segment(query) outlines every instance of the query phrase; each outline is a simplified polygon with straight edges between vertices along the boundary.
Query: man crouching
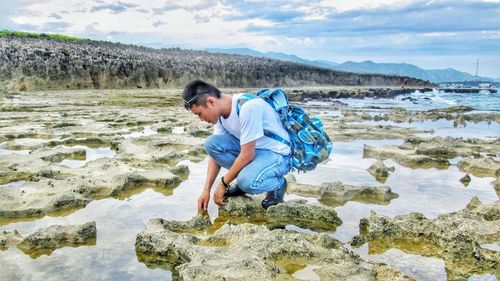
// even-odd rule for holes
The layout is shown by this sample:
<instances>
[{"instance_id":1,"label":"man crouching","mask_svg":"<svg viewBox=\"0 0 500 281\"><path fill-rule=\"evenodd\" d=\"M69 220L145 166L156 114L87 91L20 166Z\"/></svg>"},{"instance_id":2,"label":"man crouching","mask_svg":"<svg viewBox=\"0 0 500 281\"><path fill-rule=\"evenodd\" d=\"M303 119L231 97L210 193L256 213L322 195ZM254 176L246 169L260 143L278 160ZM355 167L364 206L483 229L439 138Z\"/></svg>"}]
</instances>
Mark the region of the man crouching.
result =
<instances>
[{"instance_id":1,"label":"man crouching","mask_svg":"<svg viewBox=\"0 0 500 281\"><path fill-rule=\"evenodd\" d=\"M238 196L246 193L253 194L268 192L261 204L266 209L283 201L287 185L285 178L290 169L290 150L289 146L268 136L264 132L270 132L289 142L289 134L284 128L277 113L267 102L260 98L251 99L241 104L238 115L237 108L239 99L242 94L224 94L214 86L200 80L196 80L189 83L184 89L183 98L185 108L198 116L201 120L215 125L213 135L208 138L205 143L205 149L209 156L207 175L203 190L198 200L198 210L207 210L210 197L210 190L219 173L221 166L229 171L222 176L213 196L214 202L219 205L223 205L223 196Z\"/></svg>"}]
</instances>

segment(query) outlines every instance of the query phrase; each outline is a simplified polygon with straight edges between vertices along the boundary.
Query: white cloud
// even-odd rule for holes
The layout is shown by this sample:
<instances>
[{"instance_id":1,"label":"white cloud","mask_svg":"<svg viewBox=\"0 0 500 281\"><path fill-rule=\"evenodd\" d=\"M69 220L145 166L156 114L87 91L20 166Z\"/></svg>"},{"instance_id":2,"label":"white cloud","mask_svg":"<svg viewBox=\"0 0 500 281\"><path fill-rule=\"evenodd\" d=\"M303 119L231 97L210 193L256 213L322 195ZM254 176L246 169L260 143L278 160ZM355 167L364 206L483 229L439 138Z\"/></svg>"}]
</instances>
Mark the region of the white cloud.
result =
<instances>
[{"instance_id":1,"label":"white cloud","mask_svg":"<svg viewBox=\"0 0 500 281\"><path fill-rule=\"evenodd\" d=\"M211 47L229 48L234 47L248 47L263 51L281 51L312 59L330 59L339 62L358 59L372 59L380 62L395 61L418 62L419 66L442 68L453 65L460 70L466 70L469 66L465 64L471 57L482 56L490 61L500 61L499 47L500 29L496 15L500 15L500 9L473 10L476 4L487 3L494 5L500 0L483 1L465 0L461 1L441 0L398 1L394 0L313 0L307 1L291 0L265 1L201 0L188 2L179 0L153 0L149 1L129 0L98 1L70 0L12 0L0 2L0 28L25 29L38 32L56 32L79 37L86 36L97 39L119 40L124 43L142 44L157 47L167 47L176 46L201 49ZM454 15L436 19L436 15L444 8L452 9ZM493 75L500 76L500 67L491 62L489 70ZM462 68L456 66L459 61L464 64ZM435 14L429 14L426 9L433 10ZM483 17L485 12L490 13L488 17Z\"/></svg>"}]
</instances>

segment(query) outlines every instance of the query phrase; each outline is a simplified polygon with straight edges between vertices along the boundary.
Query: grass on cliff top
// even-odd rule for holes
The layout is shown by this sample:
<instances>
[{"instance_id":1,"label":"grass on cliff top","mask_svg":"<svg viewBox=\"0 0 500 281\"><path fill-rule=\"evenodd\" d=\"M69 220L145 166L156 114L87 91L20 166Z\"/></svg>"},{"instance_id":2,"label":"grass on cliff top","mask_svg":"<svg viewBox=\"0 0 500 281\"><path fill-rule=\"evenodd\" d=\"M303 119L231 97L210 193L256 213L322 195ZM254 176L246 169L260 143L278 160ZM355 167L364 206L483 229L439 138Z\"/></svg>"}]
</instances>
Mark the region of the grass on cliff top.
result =
<instances>
[{"instance_id":1,"label":"grass on cliff top","mask_svg":"<svg viewBox=\"0 0 500 281\"><path fill-rule=\"evenodd\" d=\"M22 37L37 38L52 39L61 41L80 42L86 42L91 41L93 40L73 37L59 34L34 33L30 32L14 31L5 30L1 30L0 33L0 37Z\"/></svg>"}]
</instances>

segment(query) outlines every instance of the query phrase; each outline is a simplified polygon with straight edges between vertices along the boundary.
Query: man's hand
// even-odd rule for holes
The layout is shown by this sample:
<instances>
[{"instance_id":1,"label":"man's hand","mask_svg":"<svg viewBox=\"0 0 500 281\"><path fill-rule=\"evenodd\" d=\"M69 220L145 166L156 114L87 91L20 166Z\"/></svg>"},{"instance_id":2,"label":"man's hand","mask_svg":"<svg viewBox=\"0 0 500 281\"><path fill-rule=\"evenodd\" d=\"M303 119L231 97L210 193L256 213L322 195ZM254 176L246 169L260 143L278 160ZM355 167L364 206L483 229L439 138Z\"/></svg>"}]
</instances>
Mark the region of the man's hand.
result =
<instances>
[{"instance_id":1,"label":"man's hand","mask_svg":"<svg viewBox=\"0 0 500 281\"><path fill-rule=\"evenodd\" d=\"M207 211L208 206L210 198L210 192L206 190L203 190L203 191L199 197L198 200L198 211Z\"/></svg>"},{"instance_id":2,"label":"man's hand","mask_svg":"<svg viewBox=\"0 0 500 281\"><path fill-rule=\"evenodd\" d=\"M214 201L217 205L221 206L225 205L223 203L224 195L226 190L225 187L221 181L217 187L217 189L216 189L213 197Z\"/></svg>"}]
</instances>

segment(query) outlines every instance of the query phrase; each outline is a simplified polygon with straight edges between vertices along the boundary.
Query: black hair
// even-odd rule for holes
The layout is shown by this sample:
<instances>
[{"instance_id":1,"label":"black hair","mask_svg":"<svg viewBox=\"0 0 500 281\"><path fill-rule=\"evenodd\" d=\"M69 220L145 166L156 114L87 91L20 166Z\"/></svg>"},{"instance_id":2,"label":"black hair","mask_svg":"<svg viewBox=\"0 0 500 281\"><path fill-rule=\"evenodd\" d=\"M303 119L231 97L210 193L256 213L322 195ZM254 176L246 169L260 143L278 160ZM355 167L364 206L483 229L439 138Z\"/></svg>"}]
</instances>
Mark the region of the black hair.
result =
<instances>
[{"instance_id":1,"label":"black hair","mask_svg":"<svg viewBox=\"0 0 500 281\"><path fill-rule=\"evenodd\" d=\"M194 80L185 86L183 93L183 97L184 107L189 111L193 105L198 105L206 106L206 96L212 96L220 99L221 94L220 90L214 86L210 84L200 80Z\"/></svg>"}]
</instances>

